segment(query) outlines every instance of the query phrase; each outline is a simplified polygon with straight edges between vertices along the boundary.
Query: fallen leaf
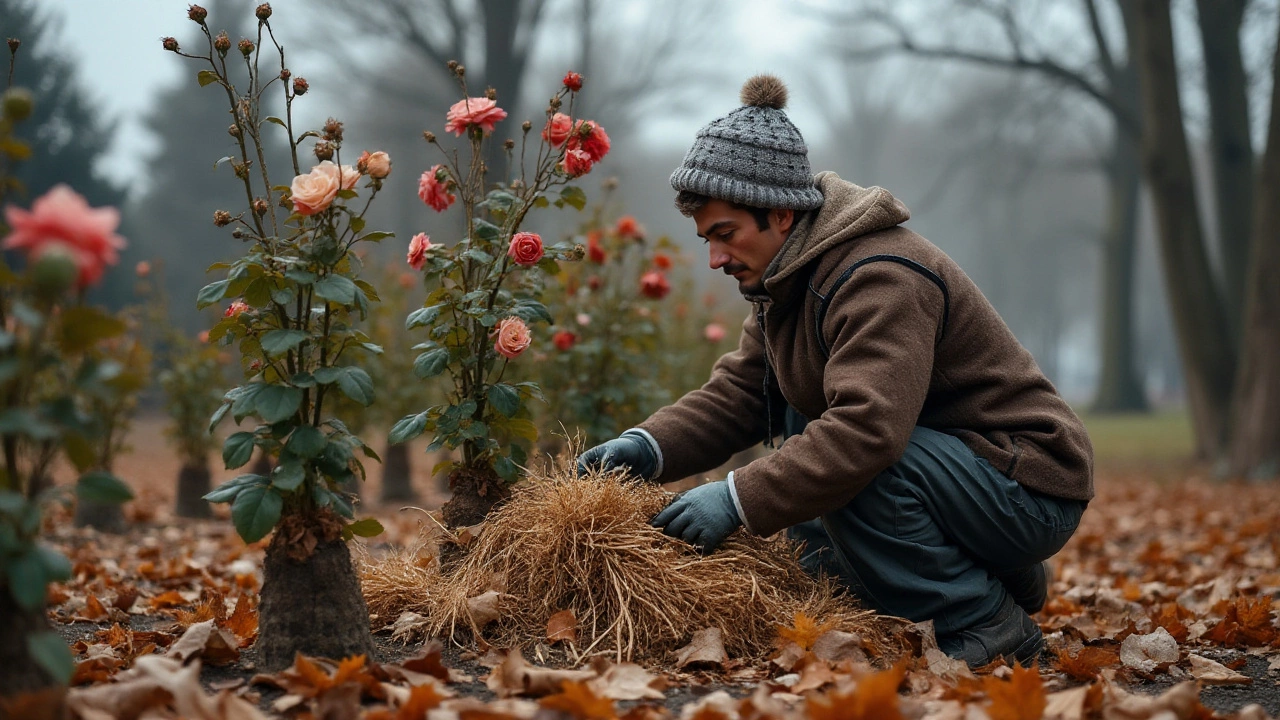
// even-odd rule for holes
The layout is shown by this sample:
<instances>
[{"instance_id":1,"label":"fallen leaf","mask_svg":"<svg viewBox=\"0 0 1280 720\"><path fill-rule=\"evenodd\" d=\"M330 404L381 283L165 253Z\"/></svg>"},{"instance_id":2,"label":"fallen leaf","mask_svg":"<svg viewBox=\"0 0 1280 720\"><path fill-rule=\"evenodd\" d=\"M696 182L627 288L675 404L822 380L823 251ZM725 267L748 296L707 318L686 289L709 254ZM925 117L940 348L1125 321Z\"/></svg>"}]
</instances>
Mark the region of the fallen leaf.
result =
<instances>
[{"instance_id":1,"label":"fallen leaf","mask_svg":"<svg viewBox=\"0 0 1280 720\"><path fill-rule=\"evenodd\" d=\"M828 630L817 637L812 646L813 654L820 659L830 662L836 663L848 660L859 664L869 662L863 647L863 639L859 634L833 630Z\"/></svg>"},{"instance_id":2,"label":"fallen leaf","mask_svg":"<svg viewBox=\"0 0 1280 720\"><path fill-rule=\"evenodd\" d=\"M539 704L543 709L555 710L565 713L576 720L616 720L616 715L612 700L606 697L596 695L588 684L583 682L565 681L562 685L562 692L541 698Z\"/></svg>"},{"instance_id":3,"label":"fallen leaf","mask_svg":"<svg viewBox=\"0 0 1280 720\"><path fill-rule=\"evenodd\" d=\"M793 642L805 650L811 650L817 638L833 627L833 623L818 624L815 619L810 617L802 611L795 611L792 627L778 626L777 633L783 640Z\"/></svg>"},{"instance_id":4,"label":"fallen leaf","mask_svg":"<svg viewBox=\"0 0 1280 720\"><path fill-rule=\"evenodd\" d=\"M577 642L577 634L576 630L577 622L575 615L571 610L563 610L552 615L548 620L546 632L546 638L553 643L559 641L564 641L572 644Z\"/></svg>"},{"instance_id":5,"label":"fallen leaf","mask_svg":"<svg viewBox=\"0 0 1280 720\"><path fill-rule=\"evenodd\" d=\"M793 693L799 695L812 690L816 690L834 682L838 678L827 662L819 659L810 654L806 661L800 669L800 679L789 689Z\"/></svg>"},{"instance_id":6,"label":"fallen leaf","mask_svg":"<svg viewBox=\"0 0 1280 720\"><path fill-rule=\"evenodd\" d=\"M520 695L536 697L559 692L564 681L584 681L596 677L596 673L588 670L564 670L544 668L529 665L523 658L519 650L506 651L500 664L493 668L486 680L487 687L501 697Z\"/></svg>"},{"instance_id":7,"label":"fallen leaf","mask_svg":"<svg viewBox=\"0 0 1280 720\"><path fill-rule=\"evenodd\" d=\"M89 594L86 599L86 605L79 616L89 621L97 621L106 618L108 614L107 610L95 595Z\"/></svg>"},{"instance_id":8,"label":"fallen leaf","mask_svg":"<svg viewBox=\"0 0 1280 720\"><path fill-rule=\"evenodd\" d=\"M1055 652L1056 666L1072 679L1079 681L1090 681L1099 675L1101 668L1113 665L1119 661L1117 653L1098 647L1087 646L1080 649L1076 655L1072 656L1064 649L1060 649Z\"/></svg>"},{"instance_id":9,"label":"fallen leaf","mask_svg":"<svg viewBox=\"0 0 1280 720\"><path fill-rule=\"evenodd\" d=\"M60 686L29 692L19 693L12 696L0 696L0 718L21 718L25 720L60 720L65 716L64 699L68 690Z\"/></svg>"},{"instance_id":10,"label":"fallen leaf","mask_svg":"<svg viewBox=\"0 0 1280 720\"><path fill-rule=\"evenodd\" d=\"M772 658L769 662L784 672L790 672L799 664L801 660L810 655L810 653L802 648L797 644L793 642L787 642L776 657Z\"/></svg>"},{"instance_id":11,"label":"fallen leaf","mask_svg":"<svg viewBox=\"0 0 1280 720\"><path fill-rule=\"evenodd\" d=\"M665 697L660 688L666 685L664 680L650 673L641 666L630 663L620 663L607 668L596 678L586 681L595 694L617 701L650 699L661 700Z\"/></svg>"},{"instance_id":12,"label":"fallen leaf","mask_svg":"<svg viewBox=\"0 0 1280 720\"><path fill-rule=\"evenodd\" d=\"M1191 666L1191 676L1196 679L1208 685L1223 685L1246 684L1252 683L1252 678L1235 671L1215 661L1193 653L1189 655Z\"/></svg>"},{"instance_id":13,"label":"fallen leaf","mask_svg":"<svg viewBox=\"0 0 1280 720\"><path fill-rule=\"evenodd\" d=\"M191 604L176 591L169 591L152 598L148 603L152 610L158 610L171 608Z\"/></svg>"},{"instance_id":14,"label":"fallen leaf","mask_svg":"<svg viewBox=\"0 0 1280 720\"><path fill-rule=\"evenodd\" d=\"M139 595L139 591L134 586L119 586L112 604L116 608L127 613Z\"/></svg>"},{"instance_id":15,"label":"fallen leaf","mask_svg":"<svg viewBox=\"0 0 1280 720\"><path fill-rule=\"evenodd\" d=\"M480 595L467 600L467 607L469 615L474 626L478 630L483 629L486 625L501 617L500 603L502 594L494 590L490 590Z\"/></svg>"},{"instance_id":16,"label":"fallen leaf","mask_svg":"<svg viewBox=\"0 0 1280 720\"><path fill-rule=\"evenodd\" d=\"M974 678L973 674L966 662L950 657L937 648L931 648L926 651L924 656L929 672L938 677L951 680L957 680L961 678Z\"/></svg>"},{"instance_id":17,"label":"fallen leaf","mask_svg":"<svg viewBox=\"0 0 1280 720\"><path fill-rule=\"evenodd\" d=\"M449 668L445 667L442 661L443 653L443 647L441 643L433 640L425 645L420 653L401 662L400 666L408 670L429 675L439 680L447 682L451 682L451 673Z\"/></svg>"},{"instance_id":18,"label":"fallen leaf","mask_svg":"<svg viewBox=\"0 0 1280 720\"><path fill-rule=\"evenodd\" d=\"M900 663L891 669L866 675L858 679L856 686L849 692L830 692L823 695L810 696L806 701L805 712L810 720L903 720L898 689L905 675L905 663Z\"/></svg>"},{"instance_id":19,"label":"fallen leaf","mask_svg":"<svg viewBox=\"0 0 1280 720\"><path fill-rule=\"evenodd\" d=\"M223 626L234 634L239 641L239 647L245 647L252 644L257 637L258 629L258 615L256 610L252 607L252 603L248 594L241 594L237 601L234 611L226 620Z\"/></svg>"},{"instance_id":20,"label":"fallen leaf","mask_svg":"<svg viewBox=\"0 0 1280 720\"><path fill-rule=\"evenodd\" d=\"M694 633L690 643L686 646L677 650L677 668L683 668L693 665L709 665L721 667L729 660L724 648L721 630L717 627L708 627Z\"/></svg>"},{"instance_id":21,"label":"fallen leaf","mask_svg":"<svg viewBox=\"0 0 1280 720\"><path fill-rule=\"evenodd\" d=\"M985 677L983 683L984 689L992 701L987 711L992 720L1039 720L1043 717L1047 703L1046 694L1038 669L1015 666L1008 682L994 677Z\"/></svg>"},{"instance_id":22,"label":"fallen leaf","mask_svg":"<svg viewBox=\"0 0 1280 720\"><path fill-rule=\"evenodd\" d=\"M224 665L239 659L238 642L230 633L216 627L213 620L207 620L190 626L178 640L170 647L164 656L184 662L196 657L202 657L212 665Z\"/></svg>"},{"instance_id":23,"label":"fallen leaf","mask_svg":"<svg viewBox=\"0 0 1280 720\"><path fill-rule=\"evenodd\" d=\"M1166 629L1162 627L1147 635L1132 634L1125 638L1121 644L1120 661L1127 667L1147 672L1153 672L1158 664L1178 662L1179 658L1178 644Z\"/></svg>"},{"instance_id":24,"label":"fallen leaf","mask_svg":"<svg viewBox=\"0 0 1280 720\"><path fill-rule=\"evenodd\" d=\"M427 624L426 618L418 613L410 611L406 611L401 613L395 622L391 625L393 640L399 640L411 638L417 634L418 630Z\"/></svg>"}]
</instances>

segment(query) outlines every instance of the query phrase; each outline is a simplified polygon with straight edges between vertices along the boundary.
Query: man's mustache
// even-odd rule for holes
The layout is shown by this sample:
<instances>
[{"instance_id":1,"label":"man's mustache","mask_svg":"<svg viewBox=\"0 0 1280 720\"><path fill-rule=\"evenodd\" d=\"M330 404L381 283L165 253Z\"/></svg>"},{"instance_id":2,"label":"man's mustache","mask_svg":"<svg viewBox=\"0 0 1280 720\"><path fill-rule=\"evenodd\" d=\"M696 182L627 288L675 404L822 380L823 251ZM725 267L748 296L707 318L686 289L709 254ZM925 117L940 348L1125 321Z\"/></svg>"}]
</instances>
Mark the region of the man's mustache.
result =
<instances>
[{"instance_id":1,"label":"man's mustache","mask_svg":"<svg viewBox=\"0 0 1280 720\"><path fill-rule=\"evenodd\" d=\"M727 275L732 275L738 272L744 271L750 269L745 264L731 264L723 267L722 270Z\"/></svg>"}]
</instances>

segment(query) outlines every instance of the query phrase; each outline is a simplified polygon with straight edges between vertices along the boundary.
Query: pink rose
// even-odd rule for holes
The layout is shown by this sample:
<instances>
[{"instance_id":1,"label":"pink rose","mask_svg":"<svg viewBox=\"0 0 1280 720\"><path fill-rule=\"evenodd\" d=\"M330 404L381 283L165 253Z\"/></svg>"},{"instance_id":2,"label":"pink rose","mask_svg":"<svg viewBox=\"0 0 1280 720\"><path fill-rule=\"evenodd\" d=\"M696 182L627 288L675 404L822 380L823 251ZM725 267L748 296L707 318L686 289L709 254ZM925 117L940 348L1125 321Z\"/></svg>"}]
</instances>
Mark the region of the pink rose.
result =
<instances>
[{"instance_id":1,"label":"pink rose","mask_svg":"<svg viewBox=\"0 0 1280 720\"><path fill-rule=\"evenodd\" d=\"M331 172L323 166L337 167L326 160L313 168L308 174L295 176L291 184L291 197L295 212L304 216L311 216L324 211L331 205L340 187L338 172Z\"/></svg>"},{"instance_id":2,"label":"pink rose","mask_svg":"<svg viewBox=\"0 0 1280 720\"><path fill-rule=\"evenodd\" d=\"M513 236L510 243L508 254L516 263L525 266L535 265L543 256L543 242L539 235L529 232L520 232Z\"/></svg>"},{"instance_id":3,"label":"pink rose","mask_svg":"<svg viewBox=\"0 0 1280 720\"><path fill-rule=\"evenodd\" d=\"M723 325L714 322L706 325L704 332L704 336L709 342L718 343L725 338L726 331Z\"/></svg>"},{"instance_id":4,"label":"pink rose","mask_svg":"<svg viewBox=\"0 0 1280 720\"><path fill-rule=\"evenodd\" d=\"M542 133L542 137L552 146L557 148L563 145L567 140L572 129L573 124L570 117L562 113L555 113L548 121Z\"/></svg>"},{"instance_id":5,"label":"pink rose","mask_svg":"<svg viewBox=\"0 0 1280 720\"><path fill-rule=\"evenodd\" d=\"M670 292L670 284L666 277L663 273L656 271L651 271L644 274L641 278L641 293L648 298L661 300Z\"/></svg>"},{"instance_id":6,"label":"pink rose","mask_svg":"<svg viewBox=\"0 0 1280 720\"><path fill-rule=\"evenodd\" d=\"M337 165L327 160L319 163L313 170L313 172L319 171L328 174L332 175L339 184L341 189L353 189L359 180L360 174L355 167L348 165Z\"/></svg>"},{"instance_id":7,"label":"pink rose","mask_svg":"<svg viewBox=\"0 0 1280 720\"><path fill-rule=\"evenodd\" d=\"M388 154L383 151L370 152L364 151L357 162L356 167L359 172L364 173L375 179L385 179L391 173L391 161Z\"/></svg>"},{"instance_id":8,"label":"pink rose","mask_svg":"<svg viewBox=\"0 0 1280 720\"><path fill-rule=\"evenodd\" d=\"M448 173L438 164L433 166L420 176L418 195L422 201L438 212L443 212L457 199L455 194L448 192Z\"/></svg>"},{"instance_id":9,"label":"pink rose","mask_svg":"<svg viewBox=\"0 0 1280 720\"><path fill-rule=\"evenodd\" d=\"M435 246L430 241L428 236L424 233L418 233L412 237L408 250L407 259L408 264L416 270L421 270L425 264L427 253Z\"/></svg>"},{"instance_id":10,"label":"pink rose","mask_svg":"<svg viewBox=\"0 0 1280 720\"><path fill-rule=\"evenodd\" d=\"M11 206L5 208L5 218L12 230L0 248L23 250L29 258L37 258L49 247L60 246L72 256L78 269L77 286L83 288L95 283L100 279L107 265L118 263L118 251L126 247L125 239L114 233L120 222L119 211L111 207L91 208L85 199L65 184L58 184L34 202L30 211Z\"/></svg>"},{"instance_id":11,"label":"pink rose","mask_svg":"<svg viewBox=\"0 0 1280 720\"><path fill-rule=\"evenodd\" d=\"M513 316L505 318L499 322L494 331L496 338L494 347L498 353L509 359L514 359L524 352L529 346L531 342L530 332L522 319Z\"/></svg>"},{"instance_id":12,"label":"pink rose","mask_svg":"<svg viewBox=\"0 0 1280 720\"><path fill-rule=\"evenodd\" d=\"M598 162L608 153L611 147L611 143L609 138L602 127L593 121L580 120L576 124L574 130L568 141L568 147L572 149L580 149L585 151L593 163Z\"/></svg>"},{"instance_id":13,"label":"pink rose","mask_svg":"<svg viewBox=\"0 0 1280 720\"><path fill-rule=\"evenodd\" d=\"M566 174L572 177L580 176L590 172L593 163L589 154L583 150L577 149L568 149L561 164L562 168Z\"/></svg>"},{"instance_id":14,"label":"pink rose","mask_svg":"<svg viewBox=\"0 0 1280 720\"><path fill-rule=\"evenodd\" d=\"M507 116L507 112L496 106L496 101L483 97L463 99L454 104L447 113L446 132L452 132L459 136L463 135L469 126L475 125L480 127L485 135L492 132L496 123Z\"/></svg>"},{"instance_id":15,"label":"pink rose","mask_svg":"<svg viewBox=\"0 0 1280 720\"><path fill-rule=\"evenodd\" d=\"M250 310L250 306L240 300L236 300L228 307L224 313L224 317L234 317L246 311Z\"/></svg>"},{"instance_id":16,"label":"pink rose","mask_svg":"<svg viewBox=\"0 0 1280 720\"><path fill-rule=\"evenodd\" d=\"M144 278L148 277L151 271L151 265L148 261L144 260L138 262L135 267L135 273L140 278Z\"/></svg>"},{"instance_id":17,"label":"pink rose","mask_svg":"<svg viewBox=\"0 0 1280 720\"><path fill-rule=\"evenodd\" d=\"M208 343L210 334L208 330L204 330L197 334L197 338L200 343Z\"/></svg>"}]
</instances>

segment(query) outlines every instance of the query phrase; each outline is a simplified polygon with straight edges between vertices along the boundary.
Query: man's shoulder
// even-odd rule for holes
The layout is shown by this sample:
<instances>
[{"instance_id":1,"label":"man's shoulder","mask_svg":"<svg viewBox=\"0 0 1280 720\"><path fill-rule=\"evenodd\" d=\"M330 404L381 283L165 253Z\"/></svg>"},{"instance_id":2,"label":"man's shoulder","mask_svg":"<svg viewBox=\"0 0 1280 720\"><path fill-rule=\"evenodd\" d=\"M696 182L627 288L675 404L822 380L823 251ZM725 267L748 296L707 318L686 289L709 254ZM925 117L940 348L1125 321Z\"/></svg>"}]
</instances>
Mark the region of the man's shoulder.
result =
<instances>
[{"instance_id":1,"label":"man's shoulder","mask_svg":"<svg viewBox=\"0 0 1280 720\"><path fill-rule=\"evenodd\" d=\"M828 250L817 262L813 277L813 287L818 288L827 288L839 278L871 263L888 262L908 267L918 272L923 271L939 276L949 275L955 264L941 249L924 237L905 227L896 226L862 236Z\"/></svg>"}]
</instances>

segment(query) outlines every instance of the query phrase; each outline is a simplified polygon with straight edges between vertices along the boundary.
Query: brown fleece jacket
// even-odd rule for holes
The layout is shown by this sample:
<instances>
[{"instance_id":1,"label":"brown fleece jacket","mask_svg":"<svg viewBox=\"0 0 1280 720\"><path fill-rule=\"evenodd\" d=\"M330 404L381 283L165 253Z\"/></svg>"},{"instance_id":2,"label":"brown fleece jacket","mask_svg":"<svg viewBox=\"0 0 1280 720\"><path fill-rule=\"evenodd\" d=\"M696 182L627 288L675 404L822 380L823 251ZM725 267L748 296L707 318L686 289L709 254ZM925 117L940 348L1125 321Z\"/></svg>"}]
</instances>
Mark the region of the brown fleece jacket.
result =
<instances>
[{"instance_id":1,"label":"brown fleece jacket","mask_svg":"<svg viewBox=\"0 0 1280 720\"><path fill-rule=\"evenodd\" d=\"M816 178L825 199L822 208L802 216L765 274L765 297L754 298L756 312L745 320L738 349L719 359L707 384L657 412L639 426L654 437L663 455L663 472L656 482L669 482L714 468L735 453L778 432L786 403L811 420L805 429L772 454L734 471L734 483L748 529L764 536L841 507L903 454L915 425L954 435L998 470L1026 487L1063 498L1092 499L1092 447L1082 424L968 276L938 247L899 224L910 218L906 208L883 188L862 188L825 172ZM818 328L819 310L827 305Z\"/></svg>"}]
</instances>

